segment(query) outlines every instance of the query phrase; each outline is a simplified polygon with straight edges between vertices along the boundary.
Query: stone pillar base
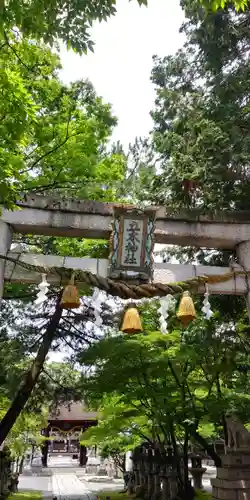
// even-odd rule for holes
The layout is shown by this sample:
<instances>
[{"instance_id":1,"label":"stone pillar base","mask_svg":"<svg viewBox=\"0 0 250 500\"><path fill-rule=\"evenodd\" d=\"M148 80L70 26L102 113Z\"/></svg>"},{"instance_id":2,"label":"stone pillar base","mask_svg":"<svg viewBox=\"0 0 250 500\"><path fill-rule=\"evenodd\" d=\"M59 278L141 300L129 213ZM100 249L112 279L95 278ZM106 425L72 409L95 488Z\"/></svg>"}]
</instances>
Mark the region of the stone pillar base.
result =
<instances>
[{"instance_id":1,"label":"stone pillar base","mask_svg":"<svg viewBox=\"0 0 250 500\"><path fill-rule=\"evenodd\" d=\"M190 467L189 470L192 476L194 489L203 489L202 478L204 473L206 472L207 468L203 468L203 467L200 468L196 467L198 468Z\"/></svg>"},{"instance_id":2,"label":"stone pillar base","mask_svg":"<svg viewBox=\"0 0 250 500\"><path fill-rule=\"evenodd\" d=\"M212 488L212 500L250 500L250 450L240 450L236 451L229 451L229 453L222 458L222 468L217 468L217 477L211 480Z\"/></svg>"}]
</instances>

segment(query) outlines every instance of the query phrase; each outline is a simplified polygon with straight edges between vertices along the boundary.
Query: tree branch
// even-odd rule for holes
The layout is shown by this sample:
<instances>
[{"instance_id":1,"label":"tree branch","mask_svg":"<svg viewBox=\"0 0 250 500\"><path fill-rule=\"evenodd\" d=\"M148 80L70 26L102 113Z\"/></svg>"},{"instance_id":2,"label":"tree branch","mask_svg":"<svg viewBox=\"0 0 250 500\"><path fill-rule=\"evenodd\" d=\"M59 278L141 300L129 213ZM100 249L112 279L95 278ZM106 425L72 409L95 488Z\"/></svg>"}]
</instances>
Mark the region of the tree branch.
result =
<instances>
[{"instance_id":1,"label":"tree branch","mask_svg":"<svg viewBox=\"0 0 250 500\"><path fill-rule=\"evenodd\" d=\"M60 321L62 314L62 309L60 304L61 296L61 292L57 299L55 310L47 327L46 332L41 343L36 356L32 364L20 386L8 410L0 423L0 445L4 442L9 433L28 400L36 384L43 367L45 360L50 348Z\"/></svg>"},{"instance_id":2,"label":"tree branch","mask_svg":"<svg viewBox=\"0 0 250 500\"><path fill-rule=\"evenodd\" d=\"M43 159L53 153L59 149L70 139L74 137L82 134L82 131L71 135L68 134L70 120L71 116L71 112L70 114L67 122L66 135L63 141L59 144L58 144L53 148L45 153L41 156L32 164L32 168L33 168ZM58 173L55 179L60 175L60 172Z\"/></svg>"},{"instance_id":3,"label":"tree branch","mask_svg":"<svg viewBox=\"0 0 250 500\"><path fill-rule=\"evenodd\" d=\"M11 50L17 58L22 65L29 71L32 71L22 60L15 49L14 48L10 42L5 31L4 30L4 35L6 42L6 43Z\"/></svg>"},{"instance_id":4,"label":"tree branch","mask_svg":"<svg viewBox=\"0 0 250 500\"><path fill-rule=\"evenodd\" d=\"M42 372L44 372L44 374L50 378L52 382L56 384L56 385L60 387L64 390L66 388L63 386L51 376L45 368L44 369L43 367Z\"/></svg>"},{"instance_id":5,"label":"tree branch","mask_svg":"<svg viewBox=\"0 0 250 500\"><path fill-rule=\"evenodd\" d=\"M206 439L201 436L195 428L194 426L190 426L189 428L190 434L194 439L209 455L214 461L215 466L220 468L222 464L221 459L217 453L215 452L214 447L207 442Z\"/></svg>"}]
</instances>

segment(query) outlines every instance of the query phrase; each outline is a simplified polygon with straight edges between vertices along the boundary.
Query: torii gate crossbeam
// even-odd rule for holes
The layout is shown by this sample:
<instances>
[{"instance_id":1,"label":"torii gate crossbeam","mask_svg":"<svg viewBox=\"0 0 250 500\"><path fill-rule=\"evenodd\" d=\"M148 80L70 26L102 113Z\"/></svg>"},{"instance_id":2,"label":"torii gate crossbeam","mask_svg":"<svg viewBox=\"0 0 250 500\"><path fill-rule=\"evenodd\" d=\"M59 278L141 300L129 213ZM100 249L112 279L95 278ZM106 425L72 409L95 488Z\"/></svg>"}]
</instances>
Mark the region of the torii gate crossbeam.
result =
<instances>
[{"instance_id":1,"label":"torii gate crossbeam","mask_svg":"<svg viewBox=\"0 0 250 500\"><path fill-rule=\"evenodd\" d=\"M88 238L95 239L109 239L111 233L113 216L113 208L115 204L92 201L64 201L41 196L34 196L29 198L24 202L19 203L21 210L11 211L3 210L1 220L11 226L14 231L24 234L30 234ZM182 210L177 213L171 208L159 207L156 216L155 242L162 244L174 244L184 246L194 246L212 248L231 249L241 242L250 240L250 212L224 212L211 215L205 215L196 210Z\"/></svg>"},{"instance_id":2,"label":"torii gate crossbeam","mask_svg":"<svg viewBox=\"0 0 250 500\"><path fill-rule=\"evenodd\" d=\"M6 255L10 248L13 232L72 237L99 238L108 239L111 233L112 225L113 204L90 201L66 201L40 196L33 196L19 203L20 209L12 212L3 210L0 222L0 255ZM246 270L250 271L250 213L246 212L219 213L212 216L200 214L197 210L174 212L169 208L160 207L157 212L156 219L155 242L165 244L176 244L184 246L195 246L211 248L232 249L237 248L239 262ZM217 293L246 293L249 312L250 308L249 280L245 278L238 278L233 282L217 285ZM194 268L181 266L170 271L176 275L176 279L186 279L193 276ZM9 279L8 272L8 265L6 268L4 261L0 262L0 297L2 297L4 278ZM172 266L161 267L162 280L165 273L165 281L170 280L170 274L165 271ZM220 268L213 268L213 272L206 267L206 273L219 274L223 272ZM204 274L200 267L196 269ZM216 287L212 291L216 294ZM49 256L54 259L59 257ZM21 275L19 281L23 281ZM156 265L155 280L157 273ZM179 273L183 273L182 278Z\"/></svg>"}]
</instances>

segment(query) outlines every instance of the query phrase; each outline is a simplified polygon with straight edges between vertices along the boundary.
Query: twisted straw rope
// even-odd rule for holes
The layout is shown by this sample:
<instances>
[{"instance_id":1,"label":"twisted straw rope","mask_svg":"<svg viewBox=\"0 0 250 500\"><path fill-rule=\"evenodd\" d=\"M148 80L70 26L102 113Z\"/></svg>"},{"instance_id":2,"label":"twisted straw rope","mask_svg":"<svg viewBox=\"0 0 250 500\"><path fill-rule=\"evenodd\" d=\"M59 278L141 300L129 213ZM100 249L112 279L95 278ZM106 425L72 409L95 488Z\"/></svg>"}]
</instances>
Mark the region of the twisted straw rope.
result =
<instances>
[{"instance_id":1,"label":"twisted straw rope","mask_svg":"<svg viewBox=\"0 0 250 500\"><path fill-rule=\"evenodd\" d=\"M119 297L123 299L131 298L136 299L157 297L161 297L170 294L174 295L183 293L185 290L196 289L203 284L216 284L225 282L237 276L247 277L250 273L242 270L231 271L222 275L204 275L191 278L182 282L169 283L163 283L159 282L136 285L131 284L124 281L116 281L109 278L105 278L87 271L78 270L61 267L46 267L33 265L7 256L0 255L0 259L12 262L16 265L33 272L58 275L62 279L69 279L74 271L75 282L82 282L105 291L110 295Z\"/></svg>"}]
</instances>

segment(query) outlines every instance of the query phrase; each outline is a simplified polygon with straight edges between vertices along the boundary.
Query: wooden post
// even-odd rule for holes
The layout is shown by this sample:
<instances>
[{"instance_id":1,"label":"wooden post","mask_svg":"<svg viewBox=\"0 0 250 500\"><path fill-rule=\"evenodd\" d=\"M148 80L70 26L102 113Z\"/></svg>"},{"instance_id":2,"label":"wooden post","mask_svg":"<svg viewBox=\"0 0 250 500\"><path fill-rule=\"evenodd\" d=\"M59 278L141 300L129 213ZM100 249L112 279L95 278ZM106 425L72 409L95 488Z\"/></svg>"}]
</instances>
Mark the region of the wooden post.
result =
<instances>
[{"instance_id":1,"label":"wooden post","mask_svg":"<svg viewBox=\"0 0 250 500\"><path fill-rule=\"evenodd\" d=\"M79 465L82 467L86 466L88 458L87 455L87 449L84 445L80 445L80 454Z\"/></svg>"}]
</instances>

